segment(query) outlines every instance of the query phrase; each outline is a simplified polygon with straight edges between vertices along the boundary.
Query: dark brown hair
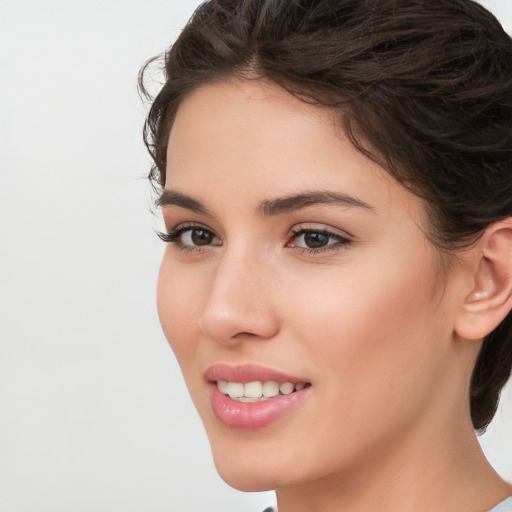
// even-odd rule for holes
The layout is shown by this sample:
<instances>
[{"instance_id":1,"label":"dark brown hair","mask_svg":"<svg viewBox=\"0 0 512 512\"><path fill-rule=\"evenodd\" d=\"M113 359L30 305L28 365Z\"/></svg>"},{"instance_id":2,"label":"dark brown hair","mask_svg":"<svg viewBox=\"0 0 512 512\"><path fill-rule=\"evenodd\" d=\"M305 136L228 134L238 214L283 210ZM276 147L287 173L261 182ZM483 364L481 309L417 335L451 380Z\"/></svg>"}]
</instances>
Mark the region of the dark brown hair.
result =
<instances>
[{"instance_id":1,"label":"dark brown hair","mask_svg":"<svg viewBox=\"0 0 512 512\"><path fill-rule=\"evenodd\" d=\"M470 0L212 0L200 6L164 58L165 84L154 100L145 124L144 139L154 161L149 177L157 186L164 187L167 143L175 114L185 96L200 85L223 79L267 79L279 84L304 101L332 108L339 113L339 122L355 146L380 164L401 183L425 200L430 226L429 238L445 255L473 243L488 225L512 215L512 41L495 18L479 4ZM483 431L495 415L501 389L510 376L512 363L512 316L510 312L499 327L485 339L473 373L470 394L471 417L475 429ZM141 72L140 83L143 93L146 65Z\"/></svg>"}]
</instances>

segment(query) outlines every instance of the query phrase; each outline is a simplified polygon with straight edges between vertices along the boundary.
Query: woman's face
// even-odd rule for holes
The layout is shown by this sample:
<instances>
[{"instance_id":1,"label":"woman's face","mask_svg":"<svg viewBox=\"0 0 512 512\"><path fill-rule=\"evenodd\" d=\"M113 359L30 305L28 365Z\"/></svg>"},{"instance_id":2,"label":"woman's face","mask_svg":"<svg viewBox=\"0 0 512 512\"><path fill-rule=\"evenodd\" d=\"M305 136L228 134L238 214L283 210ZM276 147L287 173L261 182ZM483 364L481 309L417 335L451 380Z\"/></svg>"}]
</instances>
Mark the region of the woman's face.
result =
<instances>
[{"instance_id":1,"label":"woman's face","mask_svg":"<svg viewBox=\"0 0 512 512\"><path fill-rule=\"evenodd\" d=\"M451 276L439 287L439 261L426 237L422 202L351 145L336 126L328 110L303 103L275 85L260 81L211 83L192 92L180 106L170 135L165 192L162 197L163 213L169 240L158 279L158 308L163 329L179 361L191 395L207 430L217 468L227 483L244 490L262 490L315 481L374 466L409 440L420 439L440 423L439 411L446 415L461 377L457 372L453 344L453 320L459 291Z\"/></svg>"}]
</instances>

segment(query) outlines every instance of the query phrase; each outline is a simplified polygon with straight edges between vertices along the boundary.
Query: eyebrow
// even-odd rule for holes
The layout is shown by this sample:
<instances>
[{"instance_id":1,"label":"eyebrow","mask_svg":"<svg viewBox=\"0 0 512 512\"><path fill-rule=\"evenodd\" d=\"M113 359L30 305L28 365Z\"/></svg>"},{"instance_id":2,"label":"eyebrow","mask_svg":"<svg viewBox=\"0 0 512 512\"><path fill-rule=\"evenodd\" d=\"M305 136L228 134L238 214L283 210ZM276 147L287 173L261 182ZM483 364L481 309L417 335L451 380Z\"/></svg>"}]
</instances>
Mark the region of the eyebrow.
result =
<instances>
[{"instance_id":1,"label":"eyebrow","mask_svg":"<svg viewBox=\"0 0 512 512\"><path fill-rule=\"evenodd\" d=\"M170 190L164 190L156 202L156 205L160 207L172 206L176 206L190 210L197 213L209 215L209 211L203 203L191 197L176 191Z\"/></svg>"},{"instance_id":2,"label":"eyebrow","mask_svg":"<svg viewBox=\"0 0 512 512\"><path fill-rule=\"evenodd\" d=\"M258 208L261 213L266 216L271 216L289 212L315 205L322 204L329 204L340 205L346 207L356 207L374 211L372 207L360 199L344 194L337 193L329 191L314 191L295 194L280 198L265 200L261 202Z\"/></svg>"},{"instance_id":3,"label":"eyebrow","mask_svg":"<svg viewBox=\"0 0 512 512\"><path fill-rule=\"evenodd\" d=\"M374 211L373 207L358 198L344 194L327 191L313 191L294 194L279 198L263 200L259 204L257 209L263 215L268 217L302 209L311 206L322 204L329 204L340 205L344 207L355 207L364 209ZM163 207L172 206L176 206L187 209L199 214L211 215L209 210L204 204L197 200L180 192L172 190L164 190L156 202L157 206Z\"/></svg>"}]
</instances>

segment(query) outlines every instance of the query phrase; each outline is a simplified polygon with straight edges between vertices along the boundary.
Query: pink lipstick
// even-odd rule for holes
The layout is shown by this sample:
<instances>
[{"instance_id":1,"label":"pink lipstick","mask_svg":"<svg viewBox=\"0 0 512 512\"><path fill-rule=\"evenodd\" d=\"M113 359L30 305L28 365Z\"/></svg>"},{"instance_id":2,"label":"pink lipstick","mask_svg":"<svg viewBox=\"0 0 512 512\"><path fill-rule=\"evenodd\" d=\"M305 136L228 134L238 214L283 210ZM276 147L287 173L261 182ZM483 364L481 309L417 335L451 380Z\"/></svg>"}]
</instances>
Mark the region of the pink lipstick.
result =
<instances>
[{"instance_id":1,"label":"pink lipstick","mask_svg":"<svg viewBox=\"0 0 512 512\"><path fill-rule=\"evenodd\" d=\"M211 402L213 411L217 419L227 427L243 429L250 429L261 428L269 425L284 415L307 396L311 385L306 379L289 375L267 368L255 365L247 365L233 366L225 364L217 364L208 368L204 375L209 384Z\"/></svg>"}]
</instances>

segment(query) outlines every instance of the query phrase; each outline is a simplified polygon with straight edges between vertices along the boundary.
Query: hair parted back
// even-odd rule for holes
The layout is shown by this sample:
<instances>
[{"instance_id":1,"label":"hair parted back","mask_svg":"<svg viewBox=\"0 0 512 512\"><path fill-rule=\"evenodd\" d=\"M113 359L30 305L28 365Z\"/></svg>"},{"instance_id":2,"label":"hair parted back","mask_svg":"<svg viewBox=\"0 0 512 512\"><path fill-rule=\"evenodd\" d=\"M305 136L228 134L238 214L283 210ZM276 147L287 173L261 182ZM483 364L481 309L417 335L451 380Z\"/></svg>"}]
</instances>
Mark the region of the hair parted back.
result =
<instances>
[{"instance_id":1,"label":"hair parted back","mask_svg":"<svg viewBox=\"0 0 512 512\"><path fill-rule=\"evenodd\" d=\"M424 199L430 223L430 239L443 253L461 249L475 240L488 225L512 215L512 41L495 18L484 8L472 0L210 0L198 8L175 43L165 55L165 84L153 102L145 124L144 139L154 162L149 178L158 186L164 187L167 143L177 109L186 95L203 84L226 79L265 79L277 83L302 100L338 111L340 125L355 146L380 164L402 184ZM484 430L495 415L501 389L510 377L512 362L512 316L511 312L497 329L485 338L473 373L470 392L471 416L475 430ZM151 61L141 70L140 85L145 95L144 74Z\"/></svg>"}]
</instances>

